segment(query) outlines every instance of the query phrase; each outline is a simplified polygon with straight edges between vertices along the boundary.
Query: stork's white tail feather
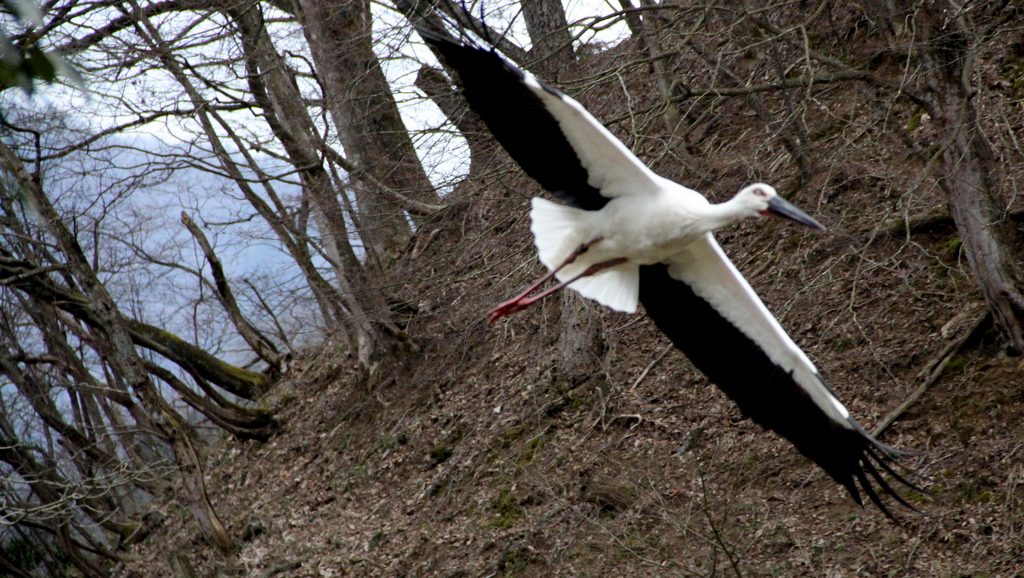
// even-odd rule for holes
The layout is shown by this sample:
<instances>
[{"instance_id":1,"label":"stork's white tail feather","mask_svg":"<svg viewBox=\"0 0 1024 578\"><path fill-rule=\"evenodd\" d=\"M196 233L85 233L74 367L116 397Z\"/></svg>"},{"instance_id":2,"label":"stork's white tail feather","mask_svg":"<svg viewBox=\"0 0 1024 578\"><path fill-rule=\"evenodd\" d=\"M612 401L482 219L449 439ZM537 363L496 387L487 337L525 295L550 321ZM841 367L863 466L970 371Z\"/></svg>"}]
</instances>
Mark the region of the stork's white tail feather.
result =
<instances>
[{"instance_id":1,"label":"stork's white tail feather","mask_svg":"<svg viewBox=\"0 0 1024 578\"><path fill-rule=\"evenodd\" d=\"M629 313L636 313L639 295L639 266L634 263L629 262L607 269L592 276L581 278L568 286L582 295L614 310Z\"/></svg>"},{"instance_id":2,"label":"stork's white tail feather","mask_svg":"<svg viewBox=\"0 0 1024 578\"><path fill-rule=\"evenodd\" d=\"M555 203L541 198L532 198L531 228L541 262L550 270L557 268L577 247L590 240L581 236L579 224L587 215L588 211ZM639 294L639 270L636 264L627 262L573 282L569 287L584 296L615 310L630 313L636 313ZM559 281L565 281L583 272L596 262L584 253L573 263L566 266L555 275Z\"/></svg>"},{"instance_id":3,"label":"stork's white tail feather","mask_svg":"<svg viewBox=\"0 0 1024 578\"><path fill-rule=\"evenodd\" d=\"M532 200L531 221L531 230L534 236L540 260L549 270L553 270L561 264L576 247L583 243L586 239L576 239L579 235L575 228L584 217L585 211L580 209L555 203L535 196Z\"/></svg>"}]
</instances>

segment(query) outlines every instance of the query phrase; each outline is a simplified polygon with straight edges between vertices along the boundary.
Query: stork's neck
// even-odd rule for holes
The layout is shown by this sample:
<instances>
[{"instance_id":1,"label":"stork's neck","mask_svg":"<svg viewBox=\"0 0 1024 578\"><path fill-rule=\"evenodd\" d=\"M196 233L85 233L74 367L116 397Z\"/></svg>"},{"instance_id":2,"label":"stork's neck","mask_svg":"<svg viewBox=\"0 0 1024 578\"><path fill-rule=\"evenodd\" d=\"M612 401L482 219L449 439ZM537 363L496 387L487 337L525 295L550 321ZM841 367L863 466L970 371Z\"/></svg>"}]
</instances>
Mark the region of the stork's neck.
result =
<instances>
[{"instance_id":1,"label":"stork's neck","mask_svg":"<svg viewBox=\"0 0 1024 578\"><path fill-rule=\"evenodd\" d=\"M729 226L744 219L752 217L756 215L756 211L752 211L752 209L741 201L737 196L727 201L717 204L711 204L701 208L702 216L702 228L706 228L707 231L715 231Z\"/></svg>"}]
</instances>

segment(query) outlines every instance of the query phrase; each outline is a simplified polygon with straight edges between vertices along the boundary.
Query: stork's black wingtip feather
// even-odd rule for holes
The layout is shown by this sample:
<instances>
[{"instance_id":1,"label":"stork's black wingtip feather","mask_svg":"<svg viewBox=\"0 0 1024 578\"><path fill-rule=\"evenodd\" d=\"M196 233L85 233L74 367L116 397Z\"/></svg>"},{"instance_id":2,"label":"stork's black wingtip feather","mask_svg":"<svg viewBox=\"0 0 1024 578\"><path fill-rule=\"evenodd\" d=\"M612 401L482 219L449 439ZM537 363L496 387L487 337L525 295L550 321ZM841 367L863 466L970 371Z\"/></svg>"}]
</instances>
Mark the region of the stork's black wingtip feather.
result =
<instances>
[{"instance_id":1,"label":"stork's black wingtip feather","mask_svg":"<svg viewBox=\"0 0 1024 578\"><path fill-rule=\"evenodd\" d=\"M923 480L929 480L929 478L918 472L907 467L891 456L888 460L884 456L879 455L875 449L869 447L866 451L873 460L889 474L900 483L909 488L927 495L931 495L931 492L908 480L887 463L890 460L904 470Z\"/></svg>"},{"instance_id":2,"label":"stork's black wingtip feather","mask_svg":"<svg viewBox=\"0 0 1024 578\"><path fill-rule=\"evenodd\" d=\"M863 468L875 481L883 491L905 507L913 511L920 513L917 508L909 503L895 490L891 486L881 475L875 466L871 461L867 459L863 461Z\"/></svg>"},{"instance_id":3,"label":"stork's black wingtip feather","mask_svg":"<svg viewBox=\"0 0 1024 578\"><path fill-rule=\"evenodd\" d=\"M861 428L856 427L857 439L854 452L846 454L850 461L846 461L845 472L847 478L855 477L862 491L867 495L871 502L877 506L888 519L898 521L894 514L884 503L883 498L887 496L909 510L921 515L927 514L908 501L893 484L892 480L907 488L926 495L930 493L909 480L906 475L897 471L896 467L918 478L927 479L918 472L897 461L896 456L908 455L906 451L886 451L892 449L874 439ZM852 489L845 481L833 476L846 487L854 501L864 506L855 483ZM891 475L891 481L883 477L882 472Z\"/></svg>"},{"instance_id":4,"label":"stork's black wingtip feather","mask_svg":"<svg viewBox=\"0 0 1024 578\"><path fill-rule=\"evenodd\" d=\"M426 43L436 44L449 41L451 40L441 34L422 24L414 24L413 28Z\"/></svg>"},{"instance_id":5,"label":"stork's black wingtip feather","mask_svg":"<svg viewBox=\"0 0 1024 578\"><path fill-rule=\"evenodd\" d=\"M415 24L414 28L424 42L436 48L444 54L446 51L457 48L468 47L464 42L456 39L446 32L437 30L425 24Z\"/></svg>"},{"instance_id":6,"label":"stork's black wingtip feather","mask_svg":"<svg viewBox=\"0 0 1024 578\"><path fill-rule=\"evenodd\" d=\"M434 47L447 57L455 51L470 51L498 54L493 46L483 45L464 33L461 38L456 38L445 30L436 28L425 23L413 24L414 28L424 42Z\"/></svg>"},{"instance_id":7,"label":"stork's black wingtip feather","mask_svg":"<svg viewBox=\"0 0 1024 578\"><path fill-rule=\"evenodd\" d=\"M847 476L848 479L842 481L842 484L848 492L857 505L863 507L864 503L853 477L851 476Z\"/></svg>"},{"instance_id":8,"label":"stork's black wingtip feather","mask_svg":"<svg viewBox=\"0 0 1024 578\"><path fill-rule=\"evenodd\" d=\"M897 519L886 506L872 486L866 475L864 470L858 469L855 473L857 478L861 485L864 491L868 496L872 503L882 511L885 516L891 520L896 521Z\"/></svg>"},{"instance_id":9,"label":"stork's black wingtip feather","mask_svg":"<svg viewBox=\"0 0 1024 578\"><path fill-rule=\"evenodd\" d=\"M851 417L847 421L854 429L870 442L873 446L877 448L887 455L894 458L904 458L917 457L924 454L921 452L917 452L909 450L901 450L888 445L878 440L868 432L856 420Z\"/></svg>"}]
</instances>

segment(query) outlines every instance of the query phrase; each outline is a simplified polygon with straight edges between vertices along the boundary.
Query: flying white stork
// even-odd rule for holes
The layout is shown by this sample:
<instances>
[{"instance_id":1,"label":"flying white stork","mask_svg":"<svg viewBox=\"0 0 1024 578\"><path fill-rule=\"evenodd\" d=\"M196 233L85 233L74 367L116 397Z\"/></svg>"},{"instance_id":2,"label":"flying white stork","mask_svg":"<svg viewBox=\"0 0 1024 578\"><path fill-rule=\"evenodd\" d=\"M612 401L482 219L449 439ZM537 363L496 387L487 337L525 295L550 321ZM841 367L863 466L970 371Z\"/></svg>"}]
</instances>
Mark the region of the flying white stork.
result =
<instances>
[{"instance_id":1,"label":"flying white stork","mask_svg":"<svg viewBox=\"0 0 1024 578\"><path fill-rule=\"evenodd\" d=\"M488 313L492 322L566 286L612 309L634 313L639 303L670 340L753 421L785 437L849 491L856 503L863 505L857 482L874 504L891 516L867 477L905 506L914 510L884 479L879 468L909 487L916 487L892 469L885 459L904 454L870 437L837 398L803 351L793 342L719 246L711 232L748 218L769 215L784 217L813 228L823 229L822 225L777 195L773 187L763 184L748 185L729 201L712 205L701 194L655 174L576 101L512 65L493 50L451 40L424 29L420 34L456 74L469 104L522 169L567 206L539 198L532 199L531 226L541 261L551 272L521 294ZM529 294L554 275L562 283L531 298Z\"/></svg>"}]
</instances>

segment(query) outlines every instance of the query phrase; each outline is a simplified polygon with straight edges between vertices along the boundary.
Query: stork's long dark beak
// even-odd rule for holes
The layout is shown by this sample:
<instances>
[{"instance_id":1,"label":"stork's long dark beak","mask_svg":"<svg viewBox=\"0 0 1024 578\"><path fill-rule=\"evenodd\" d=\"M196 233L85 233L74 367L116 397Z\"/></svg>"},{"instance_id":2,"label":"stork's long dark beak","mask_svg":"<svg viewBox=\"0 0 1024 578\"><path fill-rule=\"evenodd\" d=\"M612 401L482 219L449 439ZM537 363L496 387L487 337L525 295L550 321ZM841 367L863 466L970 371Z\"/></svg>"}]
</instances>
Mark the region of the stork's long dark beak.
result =
<instances>
[{"instance_id":1,"label":"stork's long dark beak","mask_svg":"<svg viewBox=\"0 0 1024 578\"><path fill-rule=\"evenodd\" d=\"M812 228L820 230L825 230L824 226L801 210L781 197L775 196L768 201L768 208L766 212L772 215L788 219Z\"/></svg>"}]
</instances>

